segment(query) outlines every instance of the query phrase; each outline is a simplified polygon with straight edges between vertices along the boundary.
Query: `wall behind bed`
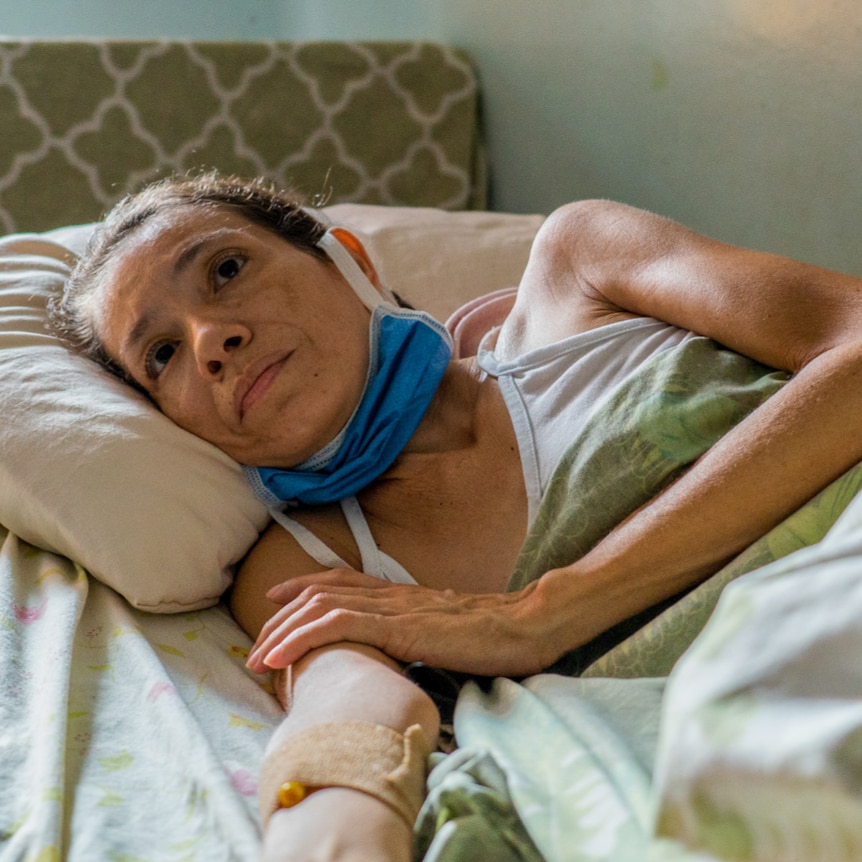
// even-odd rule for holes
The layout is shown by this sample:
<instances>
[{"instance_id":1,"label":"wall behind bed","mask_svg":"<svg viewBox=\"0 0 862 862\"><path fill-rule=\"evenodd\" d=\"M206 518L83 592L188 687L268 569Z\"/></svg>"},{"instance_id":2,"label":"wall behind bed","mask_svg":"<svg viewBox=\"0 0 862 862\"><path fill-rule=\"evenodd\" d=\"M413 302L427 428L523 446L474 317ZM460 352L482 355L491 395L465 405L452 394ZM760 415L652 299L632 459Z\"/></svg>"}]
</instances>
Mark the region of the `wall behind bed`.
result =
<instances>
[{"instance_id":1,"label":"wall behind bed","mask_svg":"<svg viewBox=\"0 0 862 862\"><path fill-rule=\"evenodd\" d=\"M30 0L3 10L1 32L14 36L163 36L218 39L429 38L454 43L472 52L482 76L494 209L542 213L567 200L595 196L615 198L669 215L720 239L774 251L862 275L862 170L859 157L862 147L862 7L857 0L755 0L400 0L144 0L123 4L113 0Z\"/></svg>"}]
</instances>

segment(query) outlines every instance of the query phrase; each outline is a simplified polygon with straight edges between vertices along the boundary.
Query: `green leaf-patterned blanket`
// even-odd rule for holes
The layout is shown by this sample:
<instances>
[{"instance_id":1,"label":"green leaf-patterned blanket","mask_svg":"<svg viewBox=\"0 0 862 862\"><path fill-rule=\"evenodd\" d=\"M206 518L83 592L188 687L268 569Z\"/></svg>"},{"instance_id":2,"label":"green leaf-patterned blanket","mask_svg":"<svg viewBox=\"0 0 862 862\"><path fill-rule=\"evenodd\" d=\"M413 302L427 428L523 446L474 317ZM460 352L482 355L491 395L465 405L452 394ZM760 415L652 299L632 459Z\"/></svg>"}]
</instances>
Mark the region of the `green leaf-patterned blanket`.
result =
<instances>
[{"instance_id":1,"label":"green leaf-patterned blanket","mask_svg":"<svg viewBox=\"0 0 862 862\"><path fill-rule=\"evenodd\" d=\"M788 373L776 371L726 349L708 339L697 337L658 355L622 385L598 408L555 471L510 583L510 589L519 589L550 569L571 563L587 552L617 524L674 480L714 443L787 381ZM820 540L862 485L862 467L850 470L694 591L621 625L567 657L556 670L593 676L665 677L708 619L724 586L734 578Z\"/></svg>"}]
</instances>

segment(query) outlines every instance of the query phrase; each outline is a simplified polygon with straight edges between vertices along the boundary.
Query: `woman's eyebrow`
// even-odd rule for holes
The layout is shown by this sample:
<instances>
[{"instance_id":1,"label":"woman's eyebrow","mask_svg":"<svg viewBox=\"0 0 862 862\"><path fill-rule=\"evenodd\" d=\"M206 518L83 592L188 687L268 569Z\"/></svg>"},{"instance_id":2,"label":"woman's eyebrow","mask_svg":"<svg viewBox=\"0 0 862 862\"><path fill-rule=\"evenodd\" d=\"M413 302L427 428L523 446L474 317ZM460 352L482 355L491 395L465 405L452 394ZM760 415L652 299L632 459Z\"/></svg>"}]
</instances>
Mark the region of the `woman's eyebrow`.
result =
<instances>
[{"instance_id":1,"label":"woman's eyebrow","mask_svg":"<svg viewBox=\"0 0 862 862\"><path fill-rule=\"evenodd\" d=\"M123 354L127 354L133 351L149 330L154 316L151 311L146 311L139 316L128 332L123 342L122 350Z\"/></svg>"},{"instance_id":2,"label":"woman's eyebrow","mask_svg":"<svg viewBox=\"0 0 862 862\"><path fill-rule=\"evenodd\" d=\"M209 234L198 238L183 249L178 255L172 268L172 274L176 277L181 275L194 264L195 261L207 247L219 238L213 234ZM224 231L220 231L217 233L224 233Z\"/></svg>"},{"instance_id":3,"label":"woman's eyebrow","mask_svg":"<svg viewBox=\"0 0 862 862\"><path fill-rule=\"evenodd\" d=\"M224 242L227 237L235 237L239 232L236 228L224 227L216 229L196 238L180 251L173 265L172 272L174 277L180 276L193 265L197 258L211 246Z\"/></svg>"}]
</instances>

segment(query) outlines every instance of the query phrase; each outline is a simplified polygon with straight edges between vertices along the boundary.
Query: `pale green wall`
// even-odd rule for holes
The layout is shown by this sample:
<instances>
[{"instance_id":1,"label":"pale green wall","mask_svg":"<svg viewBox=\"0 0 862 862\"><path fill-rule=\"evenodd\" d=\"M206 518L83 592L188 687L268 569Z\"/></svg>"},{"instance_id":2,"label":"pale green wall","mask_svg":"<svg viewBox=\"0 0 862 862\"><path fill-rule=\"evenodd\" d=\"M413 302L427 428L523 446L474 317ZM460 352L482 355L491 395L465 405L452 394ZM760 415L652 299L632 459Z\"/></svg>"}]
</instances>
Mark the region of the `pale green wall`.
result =
<instances>
[{"instance_id":1,"label":"pale green wall","mask_svg":"<svg viewBox=\"0 0 862 862\"><path fill-rule=\"evenodd\" d=\"M495 208L519 211L547 211L566 200L590 196L611 197L659 211L725 240L775 251L862 274L862 175L858 164L862 145L862 5L856 0L520 0L137 0L28 0L1 14L0 30L10 35L60 35L179 36L201 38L439 38L470 49L482 74Z\"/></svg>"},{"instance_id":2,"label":"pale green wall","mask_svg":"<svg viewBox=\"0 0 862 862\"><path fill-rule=\"evenodd\" d=\"M284 14L284 0L0 0L0 34L8 36L59 37L90 36L107 36L131 38L147 38L163 36L220 39L255 39L278 38Z\"/></svg>"}]
</instances>

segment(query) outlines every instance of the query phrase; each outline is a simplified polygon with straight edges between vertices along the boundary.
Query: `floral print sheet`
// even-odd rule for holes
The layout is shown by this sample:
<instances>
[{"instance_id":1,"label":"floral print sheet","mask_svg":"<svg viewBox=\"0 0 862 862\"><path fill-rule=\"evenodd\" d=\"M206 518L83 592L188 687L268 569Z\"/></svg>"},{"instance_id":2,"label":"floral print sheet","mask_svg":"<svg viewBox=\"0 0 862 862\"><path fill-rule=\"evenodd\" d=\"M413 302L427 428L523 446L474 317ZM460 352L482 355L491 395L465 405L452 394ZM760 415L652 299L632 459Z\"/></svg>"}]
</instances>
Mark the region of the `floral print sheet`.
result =
<instances>
[{"instance_id":1,"label":"floral print sheet","mask_svg":"<svg viewBox=\"0 0 862 862\"><path fill-rule=\"evenodd\" d=\"M0 529L0 862L95 862L193 862L197 860L256 860L259 853L259 829L255 795L258 769L264 747L281 714L266 677L256 677L244 667L250 642L222 607L173 616L147 614L132 609L123 599L66 559L36 549Z\"/></svg>"}]
</instances>

